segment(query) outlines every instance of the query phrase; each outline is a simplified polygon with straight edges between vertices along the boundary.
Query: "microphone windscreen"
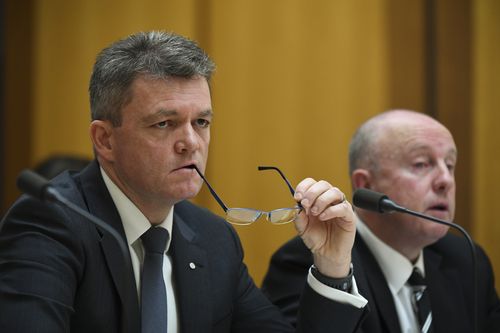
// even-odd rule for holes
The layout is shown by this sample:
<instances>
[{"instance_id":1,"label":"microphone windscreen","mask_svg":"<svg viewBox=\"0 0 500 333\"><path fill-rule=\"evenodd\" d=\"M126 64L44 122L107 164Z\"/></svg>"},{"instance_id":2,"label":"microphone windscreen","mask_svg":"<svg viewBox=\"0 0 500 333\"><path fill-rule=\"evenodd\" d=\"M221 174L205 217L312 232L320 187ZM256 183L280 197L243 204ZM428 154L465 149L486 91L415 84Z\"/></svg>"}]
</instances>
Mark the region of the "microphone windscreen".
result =
<instances>
[{"instance_id":1,"label":"microphone windscreen","mask_svg":"<svg viewBox=\"0 0 500 333\"><path fill-rule=\"evenodd\" d=\"M21 191L41 200L44 200L45 190L48 185L49 185L49 181L35 172L26 169L21 172L18 177L16 182L17 186Z\"/></svg>"},{"instance_id":2,"label":"microphone windscreen","mask_svg":"<svg viewBox=\"0 0 500 333\"><path fill-rule=\"evenodd\" d=\"M387 199L387 196L381 193L369 190L364 188L360 188L355 191L353 195L353 203L356 207L368 210L382 213L383 211L380 205L383 199Z\"/></svg>"}]
</instances>

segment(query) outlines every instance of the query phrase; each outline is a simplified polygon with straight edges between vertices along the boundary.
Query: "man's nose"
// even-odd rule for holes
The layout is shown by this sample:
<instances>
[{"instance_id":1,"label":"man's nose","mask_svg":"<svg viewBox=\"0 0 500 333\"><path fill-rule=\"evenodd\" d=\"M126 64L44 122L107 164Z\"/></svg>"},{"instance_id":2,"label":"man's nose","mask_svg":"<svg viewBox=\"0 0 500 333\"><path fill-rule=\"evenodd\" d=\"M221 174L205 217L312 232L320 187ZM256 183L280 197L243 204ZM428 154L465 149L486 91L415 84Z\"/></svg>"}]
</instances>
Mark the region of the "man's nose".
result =
<instances>
[{"instance_id":1,"label":"man's nose","mask_svg":"<svg viewBox=\"0 0 500 333\"><path fill-rule=\"evenodd\" d=\"M447 191L454 186L455 182L454 174L453 170L451 170L445 162L441 162L440 164L439 162L437 169L437 174L434 183L435 190L438 192L445 192Z\"/></svg>"},{"instance_id":2,"label":"man's nose","mask_svg":"<svg viewBox=\"0 0 500 333\"><path fill-rule=\"evenodd\" d=\"M199 148L199 137L197 133L194 129L191 124L186 124L188 125L183 126L178 129L178 137L175 144L175 151L180 154L188 152L194 151Z\"/></svg>"}]
</instances>

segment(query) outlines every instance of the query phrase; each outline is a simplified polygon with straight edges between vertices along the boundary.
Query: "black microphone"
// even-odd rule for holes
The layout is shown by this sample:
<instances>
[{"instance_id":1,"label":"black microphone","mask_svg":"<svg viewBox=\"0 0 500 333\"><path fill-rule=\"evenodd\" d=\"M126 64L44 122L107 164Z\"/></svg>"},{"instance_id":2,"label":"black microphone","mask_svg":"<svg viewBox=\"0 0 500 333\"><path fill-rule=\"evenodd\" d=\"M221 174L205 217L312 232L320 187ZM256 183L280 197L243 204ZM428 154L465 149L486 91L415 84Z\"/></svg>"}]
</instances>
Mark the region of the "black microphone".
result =
<instances>
[{"instance_id":1,"label":"black microphone","mask_svg":"<svg viewBox=\"0 0 500 333\"><path fill-rule=\"evenodd\" d=\"M32 171L28 170L23 170L19 175L17 179L17 186L21 191L30 195L43 201L52 201L47 190L49 185L49 181L38 174Z\"/></svg>"},{"instance_id":2,"label":"black microphone","mask_svg":"<svg viewBox=\"0 0 500 333\"><path fill-rule=\"evenodd\" d=\"M473 268L472 274L473 282L473 288L474 309L473 324L474 332L477 332L477 275L476 252L474 244L471 238L464 228L454 223L439 219L435 217L417 212L406 208L399 205L390 199L387 195L364 188L358 188L353 195L353 203L356 207L379 213L387 213L398 212L408 214L415 216L454 228L460 231L466 239L471 251Z\"/></svg>"},{"instance_id":3,"label":"black microphone","mask_svg":"<svg viewBox=\"0 0 500 333\"><path fill-rule=\"evenodd\" d=\"M402 211L405 209L398 205L391 200L384 194L369 190L364 188L359 188L361 189L356 190L353 196L353 202L356 207L361 208L372 211L383 213L397 211Z\"/></svg>"},{"instance_id":4,"label":"black microphone","mask_svg":"<svg viewBox=\"0 0 500 333\"><path fill-rule=\"evenodd\" d=\"M386 213L399 212L409 214L441 224L449 226L459 230L472 244L472 240L466 231L460 226L454 223L450 222L428 215L417 212L406 208L399 205L390 199L389 199L387 195L364 188L360 188L355 191L353 195L353 203L356 207L380 213Z\"/></svg>"}]
</instances>

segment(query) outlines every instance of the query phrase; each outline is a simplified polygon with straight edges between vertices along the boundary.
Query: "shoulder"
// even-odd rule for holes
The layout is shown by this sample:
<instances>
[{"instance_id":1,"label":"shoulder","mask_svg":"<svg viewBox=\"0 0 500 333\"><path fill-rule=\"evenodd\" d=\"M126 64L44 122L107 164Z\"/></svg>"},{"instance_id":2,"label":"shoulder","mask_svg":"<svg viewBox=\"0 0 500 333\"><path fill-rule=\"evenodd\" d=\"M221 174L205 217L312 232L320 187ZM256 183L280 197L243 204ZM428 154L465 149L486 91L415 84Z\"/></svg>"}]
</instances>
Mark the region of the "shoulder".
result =
<instances>
[{"instance_id":1,"label":"shoulder","mask_svg":"<svg viewBox=\"0 0 500 333\"><path fill-rule=\"evenodd\" d=\"M286 265L296 266L297 265L308 267L312 264L312 255L310 251L299 236L295 236L279 248L273 255L271 259L271 263L277 263L279 262Z\"/></svg>"},{"instance_id":2,"label":"shoulder","mask_svg":"<svg viewBox=\"0 0 500 333\"><path fill-rule=\"evenodd\" d=\"M2 257L11 260L24 260L28 262L35 262L44 263L50 266L58 265L64 262L61 266L73 268L75 272L82 272L82 264L84 256L83 242L80 236L87 233L89 225L84 219L61 206L50 202L45 202L27 195L22 195L9 210L0 224L0 250ZM76 186L69 175L65 173L56 180L51 181L51 185L58 189L73 190L77 196Z\"/></svg>"},{"instance_id":3,"label":"shoulder","mask_svg":"<svg viewBox=\"0 0 500 333\"><path fill-rule=\"evenodd\" d=\"M449 233L437 242L427 247L424 252L436 254L442 257L443 260L443 264L455 267L462 267L469 270L472 265L472 253L470 244L465 237L462 237ZM487 255L480 245L474 243L473 245L476 253L477 263L480 270L484 268L484 266L491 266Z\"/></svg>"},{"instance_id":4,"label":"shoulder","mask_svg":"<svg viewBox=\"0 0 500 333\"><path fill-rule=\"evenodd\" d=\"M443 237L435 243L432 245L428 247L436 251L447 251L451 250L450 247L453 248L453 251L467 246L466 239L463 237L455 235L451 233L448 233Z\"/></svg>"},{"instance_id":5,"label":"shoulder","mask_svg":"<svg viewBox=\"0 0 500 333\"><path fill-rule=\"evenodd\" d=\"M14 219L15 220L23 220L32 216L32 217L39 216L64 215L62 209L56 205L31 196L26 194L23 194L17 199L6 214L4 223ZM65 172L49 182L49 185L54 188L59 192L63 191L65 195L69 192L75 192L75 184L69 173Z\"/></svg>"},{"instance_id":6,"label":"shoulder","mask_svg":"<svg viewBox=\"0 0 500 333\"><path fill-rule=\"evenodd\" d=\"M470 245L465 237L459 236L449 233L435 243L427 247L425 251L433 252L439 254L443 256L449 256L457 259L455 260L461 260L465 257L470 256L471 251L470 249ZM473 244L477 250L480 247L476 244Z\"/></svg>"},{"instance_id":7,"label":"shoulder","mask_svg":"<svg viewBox=\"0 0 500 333\"><path fill-rule=\"evenodd\" d=\"M51 202L47 202L31 196L23 194L11 207L0 224L0 231L7 232L7 230L17 230L17 232L35 230L39 230L43 234L52 232L58 235L63 231L78 235L85 229L88 229L88 222L82 217L61 205ZM66 200L81 207L85 207L85 201L83 197L78 173L66 171L49 181L50 186L57 190Z\"/></svg>"}]
</instances>

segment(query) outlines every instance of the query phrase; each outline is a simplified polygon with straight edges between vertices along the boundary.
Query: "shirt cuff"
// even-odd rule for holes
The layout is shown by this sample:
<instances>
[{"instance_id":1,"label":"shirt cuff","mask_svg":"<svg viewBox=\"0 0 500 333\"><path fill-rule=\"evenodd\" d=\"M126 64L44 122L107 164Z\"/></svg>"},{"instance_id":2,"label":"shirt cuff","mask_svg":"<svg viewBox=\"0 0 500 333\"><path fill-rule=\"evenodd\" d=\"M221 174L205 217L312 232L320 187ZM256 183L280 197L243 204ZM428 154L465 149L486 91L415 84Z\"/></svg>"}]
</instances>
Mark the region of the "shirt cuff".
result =
<instances>
[{"instance_id":1,"label":"shirt cuff","mask_svg":"<svg viewBox=\"0 0 500 333\"><path fill-rule=\"evenodd\" d=\"M330 287L322 283L315 278L312 274L310 267L308 275L307 281L311 288L319 294L331 300L336 301L340 303L347 304L351 305L357 308L361 308L365 307L368 302L363 296L359 294L354 276L353 275L352 288L350 293L344 292L338 289Z\"/></svg>"}]
</instances>

